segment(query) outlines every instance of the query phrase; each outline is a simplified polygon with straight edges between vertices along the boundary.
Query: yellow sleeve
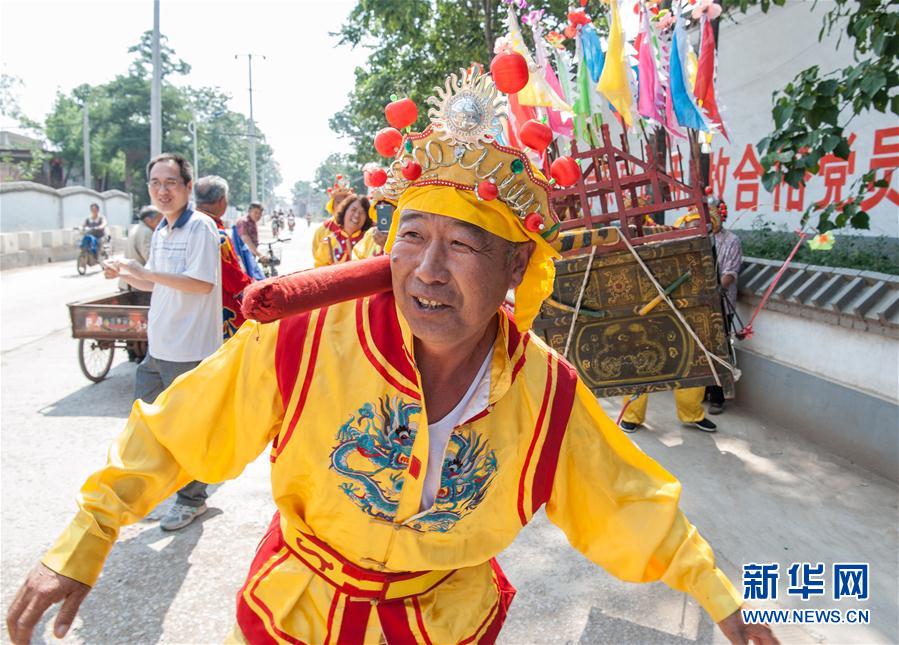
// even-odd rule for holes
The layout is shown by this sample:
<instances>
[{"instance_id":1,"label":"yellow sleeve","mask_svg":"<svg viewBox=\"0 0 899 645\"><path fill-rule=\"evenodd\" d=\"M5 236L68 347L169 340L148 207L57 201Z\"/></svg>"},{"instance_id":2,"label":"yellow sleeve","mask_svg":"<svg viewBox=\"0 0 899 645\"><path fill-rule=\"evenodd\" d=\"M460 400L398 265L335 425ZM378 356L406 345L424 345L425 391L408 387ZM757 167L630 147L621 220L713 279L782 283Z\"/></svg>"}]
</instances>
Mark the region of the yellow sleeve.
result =
<instances>
[{"instance_id":1,"label":"yellow sleeve","mask_svg":"<svg viewBox=\"0 0 899 645\"><path fill-rule=\"evenodd\" d=\"M353 256L357 259L365 259L369 257L373 254L375 249L374 234L374 227L367 230L357 244L353 248Z\"/></svg>"},{"instance_id":2,"label":"yellow sleeve","mask_svg":"<svg viewBox=\"0 0 899 645\"><path fill-rule=\"evenodd\" d=\"M717 623L738 609L742 601L741 596L720 569L716 568L713 550L678 508L681 485L675 478L633 444L604 412L593 395L582 383L578 383L574 405L560 454L550 499L546 508L549 519L564 531L570 543L587 557L620 579L633 582L663 581L670 587L691 594Z\"/></svg>"},{"instance_id":3,"label":"yellow sleeve","mask_svg":"<svg viewBox=\"0 0 899 645\"><path fill-rule=\"evenodd\" d=\"M329 231L323 225L315 231L312 244L312 249L315 267L326 266L333 263L331 252L331 248L328 243Z\"/></svg>"},{"instance_id":4,"label":"yellow sleeve","mask_svg":"<svg viewBox=\"0 0 899 645\"><path fill-rule=\"evenodd\" d=\"M214 483L237 477L246 465L257 457L278 431L284 414L275 371L275 348L278 324L264 325L248 321L221 348L192 371L181 376L151 404L139 400L135 402L124 431L111 445L106 466L90 476L83 486L77 499L79 511L41 561L52 570L89 585L95 582L122 525L137 522L171 494L192 480Z\"/></svg>"}]
</instances>

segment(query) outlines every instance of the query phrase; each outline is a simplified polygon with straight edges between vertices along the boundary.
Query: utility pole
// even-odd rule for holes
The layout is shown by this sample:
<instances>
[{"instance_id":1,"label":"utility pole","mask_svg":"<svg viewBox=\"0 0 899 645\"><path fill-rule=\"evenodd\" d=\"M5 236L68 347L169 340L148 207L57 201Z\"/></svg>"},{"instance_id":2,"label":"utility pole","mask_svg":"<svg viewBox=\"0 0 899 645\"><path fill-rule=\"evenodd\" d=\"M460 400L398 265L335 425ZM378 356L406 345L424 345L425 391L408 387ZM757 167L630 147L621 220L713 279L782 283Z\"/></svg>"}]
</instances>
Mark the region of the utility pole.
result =
<instances>
[{"instance_id":1,"label":"utility pole","mask_svg":"<svg viewBox=\"0 0 899 645\"><path fill-rule=\"evenodd\" d=\"M249 95L248 145L249 152L251 188L251 201L257 201L257 180L256 157L256 139L253 112L252 66L253 53L246 54L248 61ZM265 55L255 55L265 60ZM238 54L234 57L237 59L242 55Z\"/></svg>"},{"instance_id":2,"label":"utility pole","mask_svg":"<svg viewBox=\"0 0 899 645\"><path fill-rule=\"evenodd\" d=\"M150 109L151 131L150 152L152 158L160 154L162 150L161 103L161 68L160 45L160 0L154 0L154 24L152 40L152 66L151 103Z\"/></svg>"},{"instance_id":3,"label":"utility pole","mask_svg":"<svg viewBox=\"0 0 899 645\"><path fill-rule=\"evenodd\" d=\"M266 203L266 167L263 163L261 170L261 196L262 202L267 206L265 207L270 209L271 205Z\"/></svg>"},{"instance_id":4,"label":"utility pole","mask_svg":"<svg viewBox=\"0 0 899 645\"><path fill-rule=\"evenodd\" d=\"M87 189L92 187L91 167L90 144L89 115L89 94L83 99L83 165L84 185Z\"/></svg>"},{"instance_id":5,"label":"utility pole","mask_svg":"<svg viewBox=\"0 0 899 645\"><path fill-rule=\"evenodd\" d=\"M193 171L195 179L200 177L199 173L197 145L198 137L196 118L196 113L194 113L191 123L187 126L192 135L193 141Z\"/></svg>"}]
</instances>

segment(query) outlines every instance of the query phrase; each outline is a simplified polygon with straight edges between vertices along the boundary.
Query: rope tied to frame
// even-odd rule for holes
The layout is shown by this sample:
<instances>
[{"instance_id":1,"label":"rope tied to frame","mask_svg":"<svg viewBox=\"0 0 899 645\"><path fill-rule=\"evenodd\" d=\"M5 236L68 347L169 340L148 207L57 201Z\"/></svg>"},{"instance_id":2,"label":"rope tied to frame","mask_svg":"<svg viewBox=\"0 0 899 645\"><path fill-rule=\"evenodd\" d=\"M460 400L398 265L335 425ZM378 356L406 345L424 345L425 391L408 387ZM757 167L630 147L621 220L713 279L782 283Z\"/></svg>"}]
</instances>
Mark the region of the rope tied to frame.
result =
<instances>
[{"instance_id":1,"label":"rope tied to frame","mask_svg":"<svg viewBox=\"0 0 899 645\"><path fill-rule=\"evenodd\" d=\"M575 325L578 317L586 287L589 281L589 277L596 251L596 245L592 246L581 287L579 292L568 333L564 350L563 357L567 359Z\"/></svg>"},{"instance_id":2,"label":"rope tied to frame","mask_svg":"<svg viewBox=\"0 0 899 645\"><path fill-rule=\"evenodd\" d=\"M654 287L693 339L702 352L709 365L712 375L717 385L721 387L721 382L714 365L715 361L732 373L735 379L739 379L739 370L731 364L712 353L707 349L693 329L659 283L626 237L622 236L622 240Z\"/></svg>"}]
</instances>

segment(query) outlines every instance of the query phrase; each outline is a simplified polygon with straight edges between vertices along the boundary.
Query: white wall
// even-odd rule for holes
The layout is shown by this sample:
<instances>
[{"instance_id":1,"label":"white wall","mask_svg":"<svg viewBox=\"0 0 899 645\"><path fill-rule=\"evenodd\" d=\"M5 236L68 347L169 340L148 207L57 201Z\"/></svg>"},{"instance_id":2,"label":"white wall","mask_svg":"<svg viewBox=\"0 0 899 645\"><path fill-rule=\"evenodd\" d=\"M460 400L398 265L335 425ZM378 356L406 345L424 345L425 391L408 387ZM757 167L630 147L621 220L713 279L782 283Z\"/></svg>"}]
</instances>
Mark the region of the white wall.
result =
<instances>
[{"instance_id":1,"label":"white wall","mask_svg":"<svg viewBox=\"0 0 899 645\"><path fill-rule=\"evenodd\" d=\"M60 209L61 201L57 190L28 182L11 182L0 185L0 232L13 232L33 230L44 230L61 228L60 219Z\"/></svg>"},{"instance_id":2,"label":"white wall","mask_svg":"<svg viewBox=\"0 0 899 645\"><path fill-rule=\"evenodd\" d=\"M798 223L802 212L786 211L786 189L780 193L780 211L775 211L774 194L766 192L758 181L745 180L742 196L749 201L758 185L758 205L756 210L736 208L738 183L744 181L734 175L749 143L756 155L755 144L774 129L772 117L772 92L783 87L805 68L818 64L822 74L853 64L851 42L845 36L838 50L839 26L822 44L817 41L824 14L835 5L833 0L820 0L813 11L812 2L791 0L783 7L772 7L767 14L756 10L748 15L736 14L735 21L723 20L720 26L718 80L719 100L725 106L724 119L730 135L731 143L716 135L712 144L713 164L721 159L721 152L730 160L719 168L718 181L712 181L717 194L722 194L730 209L729 224L737 228L750 228L757 213L764 213L765 219L793 229ZM869 170L877 130L893 129L882 143L894 146L899 143L899 125L893 116L870 114L855 117L845 131L856 134L854 168L849 174L841 198L847 197L853 180ZM885 199L868 211L871 216L871 234L899 237L899 204ZM827 193L823 177L817 176L811 179L804 196L804 205L823 199ZM891 188L899 192L899 173L894 173ZM887 154L897 166L899 154Z\"/></svg>"},{"instance_id":3,"label":"white wall","mask_svg":"<svg viewBox=\"0 0 899 645\"><path fill-rule=\"evenodd\" d=\"M58 190L31 182L5 182L0 185L0 233L59 229L68 229L79 227L90 212L90 203L97 203L110 225L125 227L130 225L132 217L132 195L114 189L102 193L79 186L66 187Z\"/></svg>"},{"instance_id":4,"label":"white wall","mask_svg":"<svg viewBox=\"0 0 899 645\"><path fill-rule=\"evenodd\" d=\"M736 347L854 389L878 396L894 403L899 403L899 341L880 334L844 327L765 309L753 324L754 333L751 339L738 342ZM743 321L748 320L755 305L737 303L738 311Z\"/></svg>"}]
</instances>

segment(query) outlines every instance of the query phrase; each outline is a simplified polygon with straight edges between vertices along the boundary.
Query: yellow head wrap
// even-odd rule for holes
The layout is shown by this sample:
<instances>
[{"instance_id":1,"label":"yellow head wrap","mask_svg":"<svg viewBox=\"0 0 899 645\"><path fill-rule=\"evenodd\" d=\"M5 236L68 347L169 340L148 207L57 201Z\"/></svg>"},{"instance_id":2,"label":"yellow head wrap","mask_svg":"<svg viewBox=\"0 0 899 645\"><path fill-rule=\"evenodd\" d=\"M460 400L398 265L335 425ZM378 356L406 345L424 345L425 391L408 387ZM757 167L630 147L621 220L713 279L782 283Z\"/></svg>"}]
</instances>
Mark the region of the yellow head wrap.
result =
<instances>
[{"instance_id":1,"label":"yellow head wrap","mask_svg":"<svg viewBox=\"0 0 899 645\"><path fill-rule=\"evenodd\" d=\"M700 215L695 212L690 212L676 219L673 225L675 228L679 228L683 227L687 224L700 219Z\"/></svg>"},{"instance_id":2,"label":"yellow head wrap","mask_svg":"<svg viewBox=\"0 0 899 645\"><path fill-rule=\"evenodd\" d=\"M469 223L511 242L533 241L536 245L521 283L515 290L515 304L514 317L516 325L522 331L529 329L543 302L552 292L555 273L554 259L560 256L539 233L527 231L522 225L520 219L499 199L487 201L479 200L472 191L437 185L409 186L400 196L385 247L385 252L390 253L403 211L407 209L450 217Z\"/></svg>"}]
</instances>

